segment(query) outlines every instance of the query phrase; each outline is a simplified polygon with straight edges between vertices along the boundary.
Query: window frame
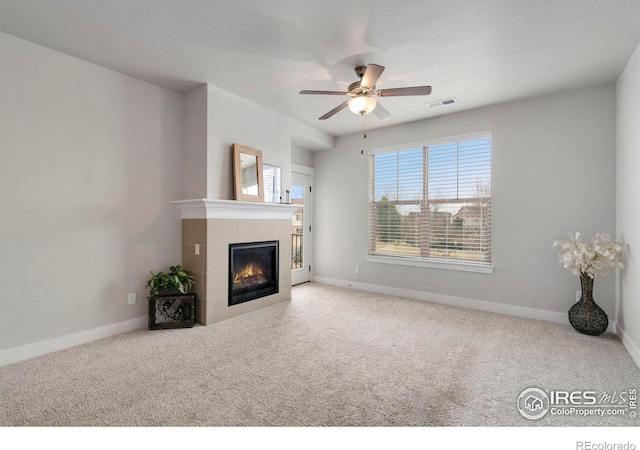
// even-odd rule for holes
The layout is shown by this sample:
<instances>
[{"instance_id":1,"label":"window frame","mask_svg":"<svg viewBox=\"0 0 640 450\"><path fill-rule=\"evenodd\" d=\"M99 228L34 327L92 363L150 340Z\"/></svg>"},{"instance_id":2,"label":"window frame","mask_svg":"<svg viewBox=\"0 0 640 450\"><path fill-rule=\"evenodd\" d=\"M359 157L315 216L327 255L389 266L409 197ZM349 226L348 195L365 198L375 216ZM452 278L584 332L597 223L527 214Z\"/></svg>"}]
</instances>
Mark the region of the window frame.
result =
<instances>
[{"instance_id":1,"label":"window frame","mask_svg":"<svg viewBox=\"0 0 640 450\"><path fill-rule=\"evenodd\" d=\"M490 245L489 256L490 262L467 260L460 260L427 256L398 255L380 253L376 253L372 246L372 238L373 226L371 222L373 218L371 205L375 202L373 198L374 193L371 185L368 189L368 220L369 224L368 228L369 240L366 261L376 263L432 268L490 274L494 271L492 246L493 240L493 222L489 226ZM493 186L493 140L491 131L474 133L396 145L376 148L369 150L370 161L373 161L372 155L397 151L409 150L421 147L432 147L444 144L448 144L478 139L491 139L490 168L490 174L491 186ZM393 200L389 204L417 203L413 200ZM368 178L370 184L374 179L372 162L370 162ZM428 180L424 172L428 169L425 161L423 171L423 180ZM427 186L424 185L424 198L428 198ZM489 195L489 200L491 203L493 195ZM441 199L444 201L449 199Z\"/></svg>"}]
</instances>

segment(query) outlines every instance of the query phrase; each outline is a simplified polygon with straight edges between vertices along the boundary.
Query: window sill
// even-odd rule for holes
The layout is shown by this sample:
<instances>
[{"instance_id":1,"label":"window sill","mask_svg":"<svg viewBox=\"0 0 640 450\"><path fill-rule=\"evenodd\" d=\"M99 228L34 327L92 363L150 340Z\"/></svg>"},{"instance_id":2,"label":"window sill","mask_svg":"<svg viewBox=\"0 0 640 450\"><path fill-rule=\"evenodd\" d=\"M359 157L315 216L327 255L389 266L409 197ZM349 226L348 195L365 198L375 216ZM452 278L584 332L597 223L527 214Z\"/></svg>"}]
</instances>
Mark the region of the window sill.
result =
<instances>
[{"instance_id":1,"label":"window sill","mask_svg":"<svg viewBox=\"0 0 640 450\"><path fill-rule=\"evenodd\" d=\"M427 260L402 257L396 257L377 255L367 255L366 260L368 262L419 267L433 268L437 269L461 271L479 273L492 274L494 269L494 265L489 265L469 263L433 260Z\"/></svg>"}]
</instances>

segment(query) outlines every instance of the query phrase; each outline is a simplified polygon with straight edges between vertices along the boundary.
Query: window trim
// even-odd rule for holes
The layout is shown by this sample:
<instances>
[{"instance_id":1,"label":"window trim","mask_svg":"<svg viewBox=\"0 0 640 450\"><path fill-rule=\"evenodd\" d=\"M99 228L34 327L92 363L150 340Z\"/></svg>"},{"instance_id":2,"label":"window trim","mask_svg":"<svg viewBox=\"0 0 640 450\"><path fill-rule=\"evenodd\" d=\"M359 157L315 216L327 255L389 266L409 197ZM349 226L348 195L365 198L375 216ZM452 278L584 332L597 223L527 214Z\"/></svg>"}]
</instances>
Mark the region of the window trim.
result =
<instances>
[{"instance_id":1,"label":"window trim","mask_svg":"<svg viewBox=\"0 0 640 450\"><path fill-rule=\"evenodd\" d=\"M378 147L368 150L369 155L409 149L413 148L429 146L435 146L455 142L478 139L488 138L492 138L492 133L489 131L481 131L483 132L478 132L459 135L422 141L419 141L383 147Z\"/></svg>"},{"instance_id":2,"label":"window trim","mask_svg":"<svg viewBox=\"0 0 640 450\"><path fill-rule=\"evenodd\" d=\"M416 258L401 256L392 256L376 254L366 254L366 262L387 264L430 268L448 270L461 271L486 274L493 274L494 268L493 264L484 264L469 262L441 260L437 260L432 258Z\"/></svg>"},{"instance_id":3,"label":"window trim","mask_svg":"<svg viewBox=\"0 0 640 450\"><path fill-rule=\"evenodd\" d=\"M367 262L397 265L420 267L488 274L493 274L494 270L493 259L493 251L490 263L459 260L453 260L424 257L414 257L406 255L389 255L368 251L366 257ZM369 150L367 154L372 155L404 150L413 148L434 146L456 142L478 139L491 139L491 183L493 186L493 137L491 131L477 132L447 137L381 147L374 148ZM493 241L493 227L492 225L491 236L491 241ZM371 198L367 203L371 205Z\"/></svg>"}]
</instances>

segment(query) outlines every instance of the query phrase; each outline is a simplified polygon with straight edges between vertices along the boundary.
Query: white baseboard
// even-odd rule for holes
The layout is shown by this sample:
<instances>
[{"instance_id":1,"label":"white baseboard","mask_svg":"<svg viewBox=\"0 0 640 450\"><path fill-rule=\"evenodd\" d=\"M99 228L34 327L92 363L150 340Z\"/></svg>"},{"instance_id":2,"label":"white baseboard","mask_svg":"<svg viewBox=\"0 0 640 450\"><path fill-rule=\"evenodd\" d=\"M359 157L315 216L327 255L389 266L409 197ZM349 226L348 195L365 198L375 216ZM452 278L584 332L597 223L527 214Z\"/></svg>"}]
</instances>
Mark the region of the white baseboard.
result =
<instances>
[{"instance_id":1,"label":"white baseboard","mask_svg":"<svg viewBox=\"0 0 640 450\"><path fill-rule=\"evenodd\" d=\"M313 281L319 283L343 287L348 287L364 291L391 295L460 307L508 315L569 325L567 313L557 312L524 307L446 295L386 286L369 284L325 277L320 277L314 276ZM615 332L615 321L609 321L609 326L607 331Z\"/></svg>"},{"instance_id":2,"label":"white baseboard","mask_svg":"<svg viewBox=\"0 0 640 450\"><path fill-rule=\"evenodd\" d=\"M38 356L72 347L105 338L131 331L144 328L148 326L148 317L144 316L138 318L85 331L57 338L0 351L0 366L6 365Z\"/></svg>"},{"instance_id":3,"label":"white baseboard","mask_svg":"<svg viewBox=\"0 0 640 450\"><path fill-rule=\"evenodd\" d=\"M638 367L640 368L640 349L624 330L622 327L617 325L615 333L617 334L621 341L624 346Z\"/></svg>"}]
</instances>

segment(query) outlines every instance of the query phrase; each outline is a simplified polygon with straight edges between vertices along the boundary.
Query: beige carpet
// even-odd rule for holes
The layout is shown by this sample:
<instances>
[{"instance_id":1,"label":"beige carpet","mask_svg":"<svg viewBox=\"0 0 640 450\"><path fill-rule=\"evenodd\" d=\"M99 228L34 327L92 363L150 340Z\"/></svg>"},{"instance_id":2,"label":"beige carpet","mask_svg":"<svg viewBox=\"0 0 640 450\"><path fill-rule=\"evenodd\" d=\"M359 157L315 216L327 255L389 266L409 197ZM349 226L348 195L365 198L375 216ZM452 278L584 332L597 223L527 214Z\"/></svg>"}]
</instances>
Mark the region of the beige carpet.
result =
<instances>
[{"instance_id":1,"label":"beige carpet","mask_svg":"<svg viewBox=\"0 0 640 450\"><path fill-rule=\"evenodd\" d=\"M177 330L137 331L98 341L0 368L0 426L536 426L636 426L640 423L627 417L605 417L547 416L535 422L522 417L516 409L517 396L527 387L557 390L627 391L640 386L640 371L614 335L592 337L579 334L568 326L446 306L312 283L294 287L291 300L211 326Z\"/></svg>"}]
</instances>

